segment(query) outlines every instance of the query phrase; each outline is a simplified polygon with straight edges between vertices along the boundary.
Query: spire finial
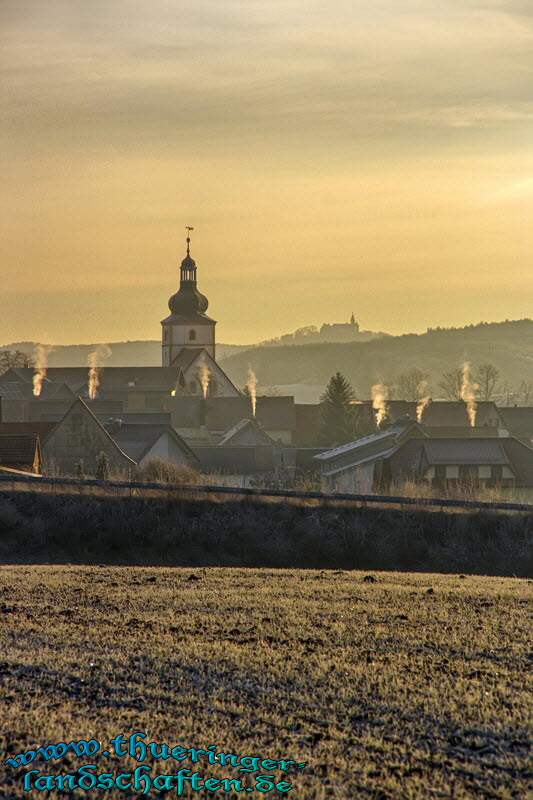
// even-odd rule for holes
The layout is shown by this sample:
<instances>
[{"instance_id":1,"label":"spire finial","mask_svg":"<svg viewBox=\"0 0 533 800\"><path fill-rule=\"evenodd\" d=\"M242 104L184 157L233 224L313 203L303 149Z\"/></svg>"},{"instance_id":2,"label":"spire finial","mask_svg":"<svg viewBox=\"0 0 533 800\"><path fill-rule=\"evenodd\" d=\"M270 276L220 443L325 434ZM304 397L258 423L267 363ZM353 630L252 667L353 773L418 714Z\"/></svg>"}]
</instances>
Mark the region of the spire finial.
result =
<instances>
[{"instance_id":1,"label":"spire finial","mask_svg":"<svg viewBox=\"0 0 533 800\"><path fill-rule=\"evenodd\" d=\"M189 257L190 253L190 231L194 230L194 228L190 226L186 226L187 233L187 237L186 241L187 243L187 254Z\"/></svg>"}]
</instances>

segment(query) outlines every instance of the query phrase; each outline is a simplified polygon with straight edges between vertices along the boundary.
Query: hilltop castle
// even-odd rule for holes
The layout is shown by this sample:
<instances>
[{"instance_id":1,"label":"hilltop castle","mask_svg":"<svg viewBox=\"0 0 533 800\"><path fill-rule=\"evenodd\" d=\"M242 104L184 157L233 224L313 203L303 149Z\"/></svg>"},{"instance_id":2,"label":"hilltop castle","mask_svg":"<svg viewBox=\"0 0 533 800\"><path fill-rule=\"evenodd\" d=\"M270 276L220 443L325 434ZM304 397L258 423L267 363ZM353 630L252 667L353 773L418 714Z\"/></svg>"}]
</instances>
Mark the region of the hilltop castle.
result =
<instances>
[{"instance_id":1,"label":"hilltop castle","mask_svg":"<svg viewBox=\"0 0 533 800\"><path fill-rule=\"evenodd\" d=\"M325 323L320 327L320 335L324 338L328 339L331 341L352 341L355 335L359 334L359 324L356 320L353 311L349 322L345 323L335 323L331 324Z\"/></svg>"}]
</instances>

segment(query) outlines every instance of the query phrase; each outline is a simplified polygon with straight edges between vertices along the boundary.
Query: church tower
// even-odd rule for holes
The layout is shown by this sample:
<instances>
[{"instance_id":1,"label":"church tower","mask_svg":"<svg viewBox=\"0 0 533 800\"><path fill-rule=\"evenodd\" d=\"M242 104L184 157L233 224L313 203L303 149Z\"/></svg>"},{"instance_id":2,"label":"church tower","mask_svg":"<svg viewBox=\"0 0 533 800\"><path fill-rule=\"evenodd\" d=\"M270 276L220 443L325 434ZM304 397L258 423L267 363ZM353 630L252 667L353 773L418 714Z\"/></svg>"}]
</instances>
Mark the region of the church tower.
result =
<instances>
[{"instance_id":1,"label":"church tower","mask_svg":"<svg viewBox=\"0 0 533 800\"><path fill-rule=\"evenodd\" d=\"M183 351L203 349L215 360L215 328L216 322L205 314L208 307L208 299L197 290L197 270L196 265L190 254L190 231L194 229L187 226L187 248L186 255L181 264L179 290L169 299L168 303L171 314L161 322L162 328L162 366L171 366L176 357Z\"/></svg>"}]
</instances>

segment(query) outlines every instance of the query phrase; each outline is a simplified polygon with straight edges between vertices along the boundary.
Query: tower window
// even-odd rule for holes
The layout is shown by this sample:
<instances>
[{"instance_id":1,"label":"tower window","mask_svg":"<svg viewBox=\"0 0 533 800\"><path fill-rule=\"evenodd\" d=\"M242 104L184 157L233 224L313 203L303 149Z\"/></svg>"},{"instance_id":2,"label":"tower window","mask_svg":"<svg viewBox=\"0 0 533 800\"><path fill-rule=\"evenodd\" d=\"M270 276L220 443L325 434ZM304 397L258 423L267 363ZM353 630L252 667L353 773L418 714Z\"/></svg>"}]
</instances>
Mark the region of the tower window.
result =
<instances>
[{"instance_id":1,"label":"tower window","mask_svg":"<svg viewBox=\"0 0 533 800\"><path fill-rule=\"evenodd\" d=\"M192 328L189 332L189 340L192 341L196 340L196 331L193 329Z\"/></svg>"}]
</instances>

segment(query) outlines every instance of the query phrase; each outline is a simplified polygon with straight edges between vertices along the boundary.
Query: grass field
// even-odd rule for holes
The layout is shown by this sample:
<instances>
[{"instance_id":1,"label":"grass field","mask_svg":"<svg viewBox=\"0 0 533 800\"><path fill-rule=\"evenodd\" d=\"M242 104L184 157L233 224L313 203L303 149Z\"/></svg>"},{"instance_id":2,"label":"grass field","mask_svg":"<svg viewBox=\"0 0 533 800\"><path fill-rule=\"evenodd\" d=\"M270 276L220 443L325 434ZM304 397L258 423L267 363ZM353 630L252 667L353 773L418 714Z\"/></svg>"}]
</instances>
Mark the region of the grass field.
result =
<instances>
[{"instance_id":1,"label":"grass field","mask_svg":"<svg viewBox=\"0 0 533 800\"><path fill-rule=\"evenodd\" d=\"M238 765L209 765L205 755L197 754L198 762L145 758L153 779L157 773L172 775L185 768L201 773L202 780L240 779L244 792L185 788L183 797L242 797L260 774L268 774L289 791L248 792L250 797L289 796L297 800L316 800L327 797L373 800L433 798L527 798L533 777L527 758L532 719L531 688L528 677L532 582L524 579L375 572L372 582L361 572L301 570L82 566L2 566L0 603L1 761L44 744L94 738L105 746L120 733L146 732L146 741L204 750L215 743L219 752L307 764L301 769L289 764L264 767L246 759ZM97 773L129 773L140 764L129 756L77 756L71 753L48 764L41 756L25 767L4 766L2 797L177 797L176 787L167 793L94 789L61 793L22 789L25 771L40 770L43 775L72 774L83 764L97 764ZM238 772L241 764L257 771Z\"/></svg>"}]
</instances>

